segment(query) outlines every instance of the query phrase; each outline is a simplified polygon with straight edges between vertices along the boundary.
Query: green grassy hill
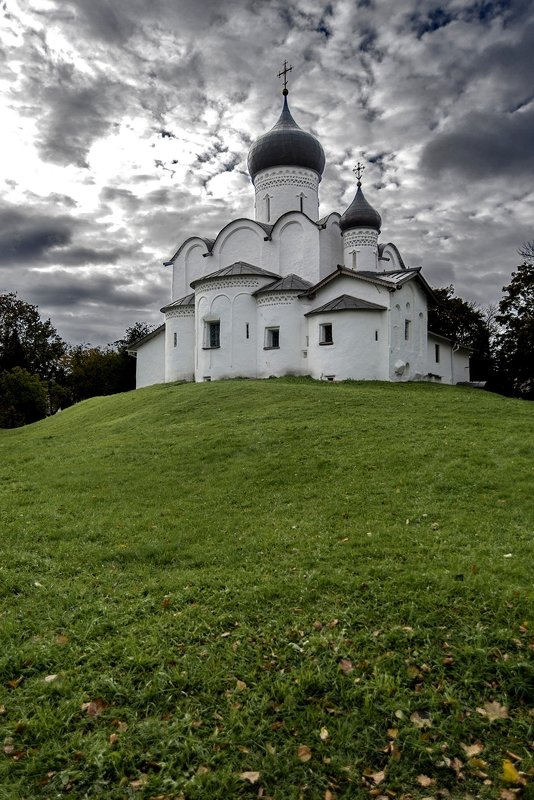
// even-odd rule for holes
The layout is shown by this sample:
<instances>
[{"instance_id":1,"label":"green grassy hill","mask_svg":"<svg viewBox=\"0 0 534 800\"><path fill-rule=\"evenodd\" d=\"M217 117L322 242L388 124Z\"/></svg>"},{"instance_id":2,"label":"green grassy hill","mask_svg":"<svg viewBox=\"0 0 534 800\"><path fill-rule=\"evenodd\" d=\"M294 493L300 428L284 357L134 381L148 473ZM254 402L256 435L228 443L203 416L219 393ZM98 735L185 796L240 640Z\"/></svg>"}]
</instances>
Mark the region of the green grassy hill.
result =
<instances>
[{"instance_id":1,"label":"green grassy hill","mask_svg":"<svg viewBox=\"0 0 534 800\"><path fill-rule=\"evenodd\" d=\"M327 384L288 379L162 386L118 396L92 399L28 428L0 432L0 512L2 557L0 569L0 798L177 798L210 800L236 798L316 799L452 797L498 798L532 797L534 619L531 593L533 570L534 405L464 388L366 383Z\"/></svg>"}]
</instances>

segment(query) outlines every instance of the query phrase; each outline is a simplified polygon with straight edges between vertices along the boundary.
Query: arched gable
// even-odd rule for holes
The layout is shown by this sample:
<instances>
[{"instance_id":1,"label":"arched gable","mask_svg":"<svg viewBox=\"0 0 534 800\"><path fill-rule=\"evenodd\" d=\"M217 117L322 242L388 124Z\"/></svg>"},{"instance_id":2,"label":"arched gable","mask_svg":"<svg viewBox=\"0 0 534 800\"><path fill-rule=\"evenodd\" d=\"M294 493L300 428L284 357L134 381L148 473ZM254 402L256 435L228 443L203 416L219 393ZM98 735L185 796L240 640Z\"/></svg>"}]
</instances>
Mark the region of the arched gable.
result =
<instances>
[{"instance_id":1,"label":"arched gable","mask_svg":"<svg viewBox=\"0 0 534 800\"><path fill-rule=\"evenodd\" d=\"M398 249L394 243L389 242L379 246L379 257L381 260L381 268L385 271L397 271L406 269L406 266Z\"/></svg>"}]
</instances>

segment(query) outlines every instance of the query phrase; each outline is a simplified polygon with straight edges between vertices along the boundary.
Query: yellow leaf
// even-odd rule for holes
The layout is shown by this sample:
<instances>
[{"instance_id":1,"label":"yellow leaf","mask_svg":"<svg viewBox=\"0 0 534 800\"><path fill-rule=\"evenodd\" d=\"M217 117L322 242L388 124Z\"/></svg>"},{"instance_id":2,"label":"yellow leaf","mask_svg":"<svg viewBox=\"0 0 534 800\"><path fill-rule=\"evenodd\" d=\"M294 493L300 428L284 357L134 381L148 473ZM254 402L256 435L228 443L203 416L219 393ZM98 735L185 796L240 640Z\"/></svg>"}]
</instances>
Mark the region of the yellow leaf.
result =
<instances>
[{"instance_id":1,"label":"yellow leaf","mask_svg":"<svg viewBox=\"0 0 534 800\"><path fill-rule=\"evenodd\" d=\"M247 688L247 684L243 681L238 679L236 681L236 691L243 691Z\"/></svg>"},{"instance_id":2,"label":"yellow leaf","mask_svg":"<svg viewBox=\"0 0 534 800\"><path fill-rule=\"evenodd\" d=\"M321 741L326 741L329 737L329 733L327 728L326 727L322 727L320 731L320 737Z\"/></svg>"},{"instance_id":3,"label":"yellow leaf","mask_svg":"<svg viewBox=\"0 0 534 800\"><path fill-rule=\"evenodd\" d=\"M306 745L302 745L298 747L297 754L300 761L304 763L308 762L312 757L312 752L310 748Z\"/></svg>"},{"instance_id":4,"label":"yellow leaf","mask_svg":"<svg viewBox=\"0 0 534 800\"><path fill-rule=\"evenodd\" d=\"M521 782L521 778L518 771L513 764L509 759L504 759L503 762L502 779L507 782L512 783L517 783Z\"/></svg>"},{"instance_id":5,"label":"yellow leaf","mask_svg":"<svg viewBox=\"0 0 534 800\"><path fill-rule=\"evenodd\" d=\"M250 771L245 771L240 774L240 778L247 781L252 784L256 783L260 778L260 772Z\"/></svg>"}]
</instances>

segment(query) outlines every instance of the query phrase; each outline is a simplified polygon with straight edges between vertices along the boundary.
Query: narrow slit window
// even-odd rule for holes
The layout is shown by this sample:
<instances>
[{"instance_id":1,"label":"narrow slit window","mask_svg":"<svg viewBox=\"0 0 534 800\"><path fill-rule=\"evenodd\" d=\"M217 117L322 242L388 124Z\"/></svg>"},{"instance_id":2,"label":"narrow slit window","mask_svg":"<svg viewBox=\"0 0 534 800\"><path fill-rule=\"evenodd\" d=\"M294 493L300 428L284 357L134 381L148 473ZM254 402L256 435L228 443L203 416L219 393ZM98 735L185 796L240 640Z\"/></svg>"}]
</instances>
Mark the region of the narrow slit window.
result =
<instances>
[{"instance_id":1,"label":"narrow slit window","mask_svg":"<svg viewBox=\"0 0 534 800\"><path fill-rule=\"evenodd\" d=\"M379 331L377 330L375 330L375 341L378 341L379 339Z\"/></svg>"},{"instance_id":2,"label":"narrow slit window","mask_svg":"<svg viewBox=\"0 0 534 800\"><path fill-rule=\"evenodd\" d=\"M249 323L246 323L245 328L246 339L249 339Z\"/></svg>"},{"instance_id":3,"label":"narrow slit window","mask_svg":"<svg viewBox=\"0 0 534 800\"><path fill-rule=\"evenodd\" d=\"M409 341L411 337L411 320L407 319L405 319L404 330L404 337L406 341Z\"/></svg>"},{"instance_id":4,"label":"narrow slit window","mask_svg":"<svg viewBox=\"0 0 534 800\"><path fill-rule=\"evenodd\" d=\"M435 344L435 361L436 363L440 363L440 346L439 344Z\"/></svg>"},{"instance_id":5,"label":"narrow slit window","mask_svg":"<svg viewBox=\"0 0 534 800\"><path fill-rule=\"evenodd\" d=\"M177 332L174 332L173 337L173 345L175 349L177 346Z\"/></svg>"}]
</instances>

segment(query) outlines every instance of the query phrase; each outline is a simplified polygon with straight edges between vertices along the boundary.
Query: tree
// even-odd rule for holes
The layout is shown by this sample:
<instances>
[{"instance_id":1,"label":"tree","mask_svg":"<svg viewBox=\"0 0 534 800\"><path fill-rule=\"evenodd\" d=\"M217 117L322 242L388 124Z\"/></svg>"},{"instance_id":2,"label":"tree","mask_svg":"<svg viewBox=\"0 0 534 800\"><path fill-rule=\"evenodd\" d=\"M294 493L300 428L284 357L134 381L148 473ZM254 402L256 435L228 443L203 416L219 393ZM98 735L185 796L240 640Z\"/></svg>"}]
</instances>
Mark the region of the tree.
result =
<instances>
[{"instance_id":1,"label":"tree","mask_svg":"<svg viewBox=\"0 0 534 800\"><path fill-rule=\"evenodd\" d=\"M70 348L68 359L68 373L66 382L71 394L73 403L93 396L108 395L135 389L135 376L136 368L135 359L128 354L128 348L133 342L149 333L153 329L148 324L138 322L126 330L124 337L103 348L80 345Z\"/></svg>"},{"instance_id":2,"label":"tree","mask_svg":"<svg viewBox=\"0 0 534 800\"><path fill-rule=\"evenodd\" d=\"M66 344L59 336L49 320L41 320L37 307L20 300L15 293L0 294L0 372L18 367L25 369L47 383L53 381L61 370L61 360L66 350Z\"/></svg>"},{"instance_id":3,"label":"tree","mask_svg":"<svg viewBox=\"0 0 534 800\"><path fill-rule=\"evenodd\" d=\"M48 409L48 399L46 387L39 377L16 365L12 370L0 372L0 428L14 428L40 420L46 416Z\"/></svg>"},{"instance_id":4,"label":"tree","mask_svg":"<svg viewBox=\"0 0 534 800\"><path fill-rule=\"evenodd\" d=\"M520 256L526 261L530 261L534 260L534 240L529 240L521 245L521 246L517 251Z\"/></svg>"},{"instance_id":5,"label":"tree","mask_svg":"<svg viewBox=\"0 0 534 800\"><path fill-rule=\"evenodd\" d=\"M499 313L496 318L501 330L497 340L497 380L495 388L499 391L528 399L534 399L534 257L530 260L523 263L512 274L512 279L509 285L502 288L505 294L499 305Z\"/></svg>"},{"instance_id":6,"label":"tree","mask_svg":"<svg viewBox=\"0 0 534 800\"><path fill-rule=\"evenodd\" d=\"M473 348L473 353L470 359L470 374L472 380L486 380L491 372L492 366L492 361L490 349L490 329L483 313L474 303L454 296L454 286L449 286L432 290L438 301L438 305L429 306L428 327L430 331L446 337L452 341L453 345Z\"/></svg>"}]
</instances>

